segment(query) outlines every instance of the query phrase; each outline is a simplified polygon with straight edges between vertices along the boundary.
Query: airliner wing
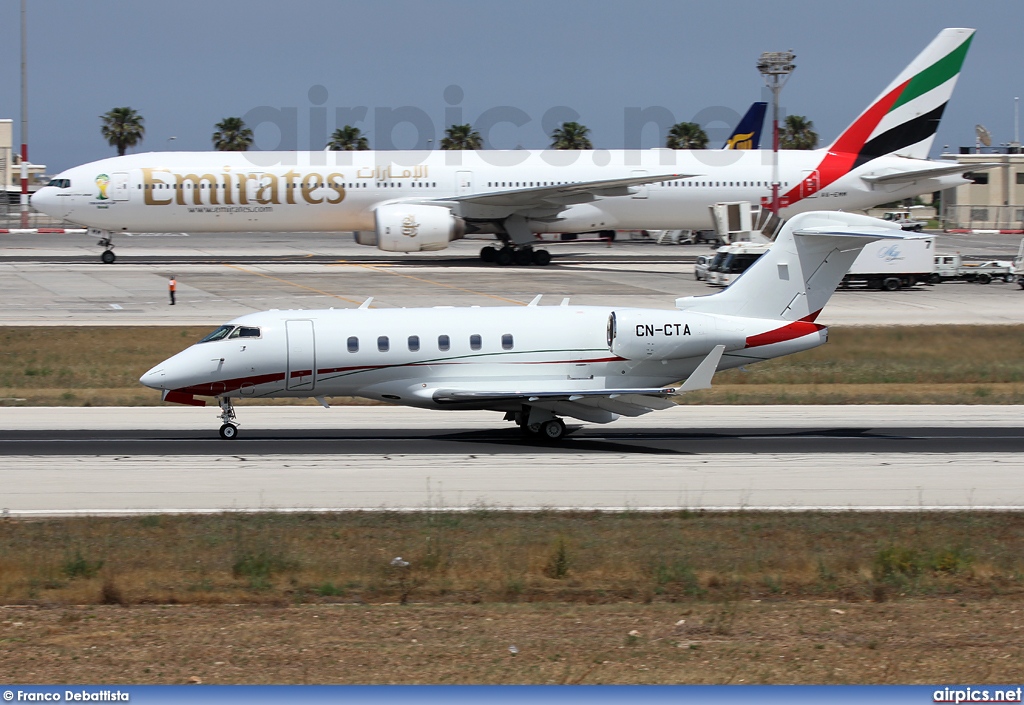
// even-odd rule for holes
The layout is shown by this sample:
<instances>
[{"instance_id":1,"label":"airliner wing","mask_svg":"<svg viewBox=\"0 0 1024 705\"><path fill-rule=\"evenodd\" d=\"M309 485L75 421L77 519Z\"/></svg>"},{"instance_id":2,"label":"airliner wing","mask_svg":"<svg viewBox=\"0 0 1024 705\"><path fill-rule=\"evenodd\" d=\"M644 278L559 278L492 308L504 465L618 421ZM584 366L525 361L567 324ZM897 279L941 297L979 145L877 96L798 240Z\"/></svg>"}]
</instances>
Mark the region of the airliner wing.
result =
<instances>
[{"instance_id":1,"label":"airliner wing","mask_svg":"<svg viewBox=\"0 0 1024 705\"><path fill-rule=\"evenodd\" d=\"M908 183L930 178L953 174L986 170L1000 165L996 163L964 164L959 164L907 171L894 171L889 173L873 174L865 174L860 177L865 181L872 184L887 184Z\"/></svg>"},{"instance_id":2,"label":"airliner wing","mask_svg":"<svg viewBox=\"0 0 1024 705\"><path fill-rule=\"evenodd\" d=\"M592 181L498 191L481 194L474 194L445 198L443 201L476 206L517 210L528 208L562 206L592 201L599 197L626 196L632 194L631 187L674 180L691 178L700 174L663 174L606 180Z\"/></svg>"}]
</instances>

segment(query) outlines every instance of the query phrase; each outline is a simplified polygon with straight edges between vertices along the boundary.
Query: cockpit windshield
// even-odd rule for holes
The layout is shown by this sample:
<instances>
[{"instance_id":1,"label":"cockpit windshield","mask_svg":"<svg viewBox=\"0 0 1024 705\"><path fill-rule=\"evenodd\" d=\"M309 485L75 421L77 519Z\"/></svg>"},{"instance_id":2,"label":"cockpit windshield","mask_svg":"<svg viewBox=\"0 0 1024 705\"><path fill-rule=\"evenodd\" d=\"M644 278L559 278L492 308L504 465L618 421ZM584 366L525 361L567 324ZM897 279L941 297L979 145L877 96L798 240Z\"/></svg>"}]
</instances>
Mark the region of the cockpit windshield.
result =
<instances>
[{"instance_id":1,"label":"cockpit windshield","mask_svg":"<svg viewBox=\"0 0 1024 705\"><path fill-rule=\"evenodd\" d=\"M48 182L47 186L49 186L63 189L71 187L70 179L64 178L53 178Z\"/></svg>"},{"instance_id":2,"label":"cockpit windshield","mask_svg":"<svg viewBox=\"0 0 1024 705\"><path fill-rule=\"evenodd\" d=\"M205 343L224 339L249 338L261 338L261 330L259 327L245 326L223 325L199 341L199 343Z\"/></svg>"},{"instance_id":3,"label":"cockpit windshield","mask_svg":"<svg viewBox=\"0 0 1024 705\"><path fill-rule=\"evenodd\" d=\"M229 338L233 339L238 338L260 338L260 329L257 327L239 326L230 334Z\"/></svg>"},{"instance_id":4,"label":"cockpit windshield","mask_svg":"<svg viewBox=\"0 0 1024 705\"><path fill-rule=\"evenodd\" d=\"M232 325L223 325L199 341L199 343L203 343L215 341L223 339L228 336L235 327Z\"/></svg>"}]
</instances>

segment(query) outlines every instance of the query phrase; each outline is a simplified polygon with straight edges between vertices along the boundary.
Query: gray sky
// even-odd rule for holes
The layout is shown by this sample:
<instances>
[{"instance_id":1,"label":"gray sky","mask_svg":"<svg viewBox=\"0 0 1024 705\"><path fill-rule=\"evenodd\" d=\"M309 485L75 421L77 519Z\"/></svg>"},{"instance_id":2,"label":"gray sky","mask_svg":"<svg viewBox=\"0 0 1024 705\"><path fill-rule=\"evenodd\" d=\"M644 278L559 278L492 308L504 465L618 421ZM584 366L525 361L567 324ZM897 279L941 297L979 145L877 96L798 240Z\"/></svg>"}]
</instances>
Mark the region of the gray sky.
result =
<instances>
[{"instance_id":1,"label":"gray sky","mask_svg":"<svg viewBox=\"0 0 1024 705\"><path fill-rule=\"evenodd\" d=\"M413 106L429 117L434 145L457 109L463 122L475 122L485 110L511 105L499 115L530 120L521 126L501 124L489 132L489 146L539 148L549 144L541 120L551 109L568 105L591 130L594 147L623 148L627 109L663 106L678 120L720 118L706 126L722 128L763 94L763 82L753 65L761 51L793 49L798 67L781 95L785 111L808 116L827 145L943 27L976 27L978 31L932 152L974 143L974 124L986 124L997 143L1014 139L1014 96L1024 96L1024 4L1019 0L850 0L840 3L804 0L692 2L677 0L454 0L296 1L268 0L101 3L78 0L29 0L29 148L31 161L47 164L50 172L115 154L99 134L99 115L116 106L131 106L145 117L146 137L138 151L210 150L213 125L224 117L252 115L260 106L295 109L298 149L309 149L312 119L315 147L323 147L314 100L326 108L327 133L334 129L336 108L367 107L366 120L356 123L378 147L375 119L403 106ZM19 1L4 0L0 12L0 116L15 119L15 144L20 143ZM406 123L391 134L395 147L411 148L427 137ZM279 146L279 130L269 123L257 127L257 145L268 150ZM642 133L642 147L658 146L653 125ZM548 119L560 121L569 117L555 110Z\"/></svg>"}]
</instances>

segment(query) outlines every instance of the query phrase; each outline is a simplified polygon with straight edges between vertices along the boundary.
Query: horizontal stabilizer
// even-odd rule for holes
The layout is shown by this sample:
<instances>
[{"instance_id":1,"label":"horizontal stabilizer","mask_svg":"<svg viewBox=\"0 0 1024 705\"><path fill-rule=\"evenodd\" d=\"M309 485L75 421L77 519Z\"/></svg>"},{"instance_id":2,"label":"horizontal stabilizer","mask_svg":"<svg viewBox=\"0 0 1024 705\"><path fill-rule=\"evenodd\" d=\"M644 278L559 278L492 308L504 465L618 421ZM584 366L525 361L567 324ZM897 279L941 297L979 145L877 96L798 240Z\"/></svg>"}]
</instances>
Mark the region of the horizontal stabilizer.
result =
<instances>
[{"instance_id":1,"label":"horizontal stabilizer","mask_svg":"<svg viewBox=\"0 0 1024 705\"><path fill-rule=\"evenodd\" d=\"M861 175L862 179L871 184L887 184L910 183L930 178L935 178L953 174L987 170L1000 165L996 163L982 163L978 164L959 164L907 171L895 171L890 173Z\"/></svg>"}]
</instances>

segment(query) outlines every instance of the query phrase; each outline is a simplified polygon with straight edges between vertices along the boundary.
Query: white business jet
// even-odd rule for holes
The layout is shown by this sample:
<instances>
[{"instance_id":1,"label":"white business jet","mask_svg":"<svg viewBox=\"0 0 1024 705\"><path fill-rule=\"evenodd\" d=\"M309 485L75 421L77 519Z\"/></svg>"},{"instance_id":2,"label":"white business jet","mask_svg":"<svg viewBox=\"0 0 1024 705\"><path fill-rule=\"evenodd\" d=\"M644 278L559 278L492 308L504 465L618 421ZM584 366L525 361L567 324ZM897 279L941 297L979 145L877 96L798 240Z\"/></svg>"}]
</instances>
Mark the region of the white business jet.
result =
<instances>
[{"instance_id":1,"label":"white business jet","mask_svg":"<svg viewBox=\"0 0 1024 705\"><path fill-rule=\"evenodd\" d=\"M622 230L710 229L709 205L722 201L769 202L772 181L771 150L651 150L527 151L197 152L144 153L101 160L63 172L33 196L32 205L42 212L90 227L105 247L103 262L112 263L114 233L178 231L243 232L357 231L357 242L391 252L439 250L468 233L493 233L506 245L500 249L484 247L480 257L501 264L548 264L551 254L535 246L538 233L573 233ZM815 150L783 150L780 156L780 205L782 218L813 210L856 210L966 183L966 165L926 160L941 117L952 92L975 30L945 28L830 146Z\"/></svg>"},{"instance_id":2,"label":"white business jet","mask_svg":"<svg viewBox=\"0 0 1024 705\"><path fill-rule=\"evenodd\" d=\"M715 372L806 350L827 342L827 328L814 322L863 246L877 240L904 237L898 224L840 212L811 212L795 216L785 224L771 249L724 291L711 295L676 299L676 310L580 306L538 306L539 297L526 307L370 309L367 303L357 309L268 311L243 316L221 326L198 343L155 366L140 378L141 384L163 391L164 401L206 406L200 395L219 400L222 438L236 438L238 424L231 400L313 396L326 407L328 396L351 396L428 409L490 410L502 413L526 432L547 440L560 440L567 431L561 415L598 424L672 407L678 394L709 387Z\"/></svg>"}]
</instances>

